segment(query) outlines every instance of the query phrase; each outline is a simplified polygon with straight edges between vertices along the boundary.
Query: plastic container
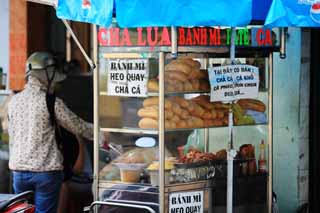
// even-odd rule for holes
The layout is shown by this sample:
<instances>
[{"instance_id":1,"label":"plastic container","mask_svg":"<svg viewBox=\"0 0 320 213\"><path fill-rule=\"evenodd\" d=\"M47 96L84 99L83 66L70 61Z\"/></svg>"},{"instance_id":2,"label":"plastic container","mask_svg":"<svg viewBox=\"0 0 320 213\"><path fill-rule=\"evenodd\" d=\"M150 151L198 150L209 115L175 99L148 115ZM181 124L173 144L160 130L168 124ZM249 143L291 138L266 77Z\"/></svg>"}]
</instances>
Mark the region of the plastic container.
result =
<instances>
[{"instance_id":1,"label":"plastic container","mask_svg":"<svg viewBox=\"0 0 320 213\"><path fill-rule=\"evenodd\" d=\"M150 178L151 185L155 186L159 186L159 171L157 170L149 170ZM165 170L165 184L169 184L170 171L172 170Z\"/></svg>"},{"instance_id":2,"label":"plastic container","mask_svg":"<svg viewBox=\"0 0 320 213\"><path fill-rule=\"evenodd\" d=\"M147 164L141 163L113 163L120 169L120 173L121 181L123 182L136 183L140 181L140 175L145 167L147 166Z\"/></svg>"},{"instance_id":3,"label":"plastic container","mask_svg":"<svg viewBox=\"0 0 320 213\"><path fill-rule=\"evenodd\" d=\"M140 173L141 175L142 170L130 170L120 169L120 171L121 181L124 182L135 183L139 182L140 178Z\"/></svg>"}]
</instances>

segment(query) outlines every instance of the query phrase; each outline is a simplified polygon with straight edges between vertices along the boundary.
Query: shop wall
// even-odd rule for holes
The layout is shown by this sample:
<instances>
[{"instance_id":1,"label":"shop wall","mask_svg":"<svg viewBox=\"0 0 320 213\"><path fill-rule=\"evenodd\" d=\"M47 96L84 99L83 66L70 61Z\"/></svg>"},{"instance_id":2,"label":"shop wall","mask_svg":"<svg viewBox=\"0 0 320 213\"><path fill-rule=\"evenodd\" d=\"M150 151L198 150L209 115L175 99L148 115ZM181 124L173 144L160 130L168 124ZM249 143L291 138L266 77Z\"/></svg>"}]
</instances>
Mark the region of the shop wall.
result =
<instances>
[{"instance_id":1,"label":"shop wall","mask_svg":"<svg viewBox=\"0 0 320 213\"><path fill-rule=\"evenodd\" d=\"M10 65L9 86L11 90L19 90L23 89L25 82L25 62L27 58L27 2L19 0L10 0L10 59Z\"/></svg>"},{"instance_id":2,"label":"shop wall","mask_svg":"<svg viewBox=\"0 0 320 213\"><path fill-rule=\"evenodd\" d=\"M274 136L274 147L273 151L274 159L274 175L273 179L274 183L274 190L278 196L278 201L280 212L295 212L299 204L298 197L298 183L299 173L298 169L299 163L299 150L300 140L299 136L300 96L300 81L301 49L301 33L300 29L294 28L289 28L289 35L287 41L287 57L285 60L281 60L278 53L274 54Z\"/></svg>"},{"instance_id":3,"label":"shop wall","mask_svg":"<svg viewBox=\"0 0 320 213\"><path fill-rule=\"evenodd\" d=\"M304 205L302 204L308 203L309 183L309 118L310 96L310 72L311 50L311 33L310 29L302 30L301 39L301 62L300 85L300 102L299 125L299 174L298 191L299 205Z\"/></svg>"},{"instance_id":4,"label":"shop wall","mask_svg":"<svg viewBox=\"0 0 320 213\"><path fill-rule=\"evenodd\" d=\"M305 161L308 157L306 150L307 136L299 132L308 131L307 123L309 119L306 117L307 103L308 85L305 83L300 83L300 77L305 76L303 82L307 82L306 75L308 71L301 73L301 30L293 27L288 30L289 36L287 42L287 58L284 60L280 59L279 54L275 52L274 57L274 88L273 143L273 187L278 196L278 203L281 213L288 213L295 212L301 202L306 199L305 192L305 185L308 183L300 180L307 180L306 173L307 175L306 165L309 164ZM250 143L255 145L256 149L256 157L259 154L258 145L263 138L267 142L268 130L266 125L259 125L250 127L236 127L234 131L234 138L235 148L237 149L243 144ZM228 140L228 128L219 128L210 130L210 149L214 151L227 148ZM264 92L259 94L259 99L266 101L268 97L268 93ZM301 157L302 152L305 156Z\"/></svg>"}]
</instances>

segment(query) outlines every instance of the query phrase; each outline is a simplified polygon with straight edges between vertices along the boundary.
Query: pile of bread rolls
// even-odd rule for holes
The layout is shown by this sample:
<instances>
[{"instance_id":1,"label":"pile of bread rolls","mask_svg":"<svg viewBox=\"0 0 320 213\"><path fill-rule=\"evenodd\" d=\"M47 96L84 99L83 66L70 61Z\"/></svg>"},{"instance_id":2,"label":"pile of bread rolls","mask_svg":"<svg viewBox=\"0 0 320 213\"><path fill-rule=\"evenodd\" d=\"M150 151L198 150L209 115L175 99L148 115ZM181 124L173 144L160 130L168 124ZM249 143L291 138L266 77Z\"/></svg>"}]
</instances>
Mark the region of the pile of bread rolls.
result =
<instances>
[{"instance_id":1,"label":"pile of bread rolls","mask_svg":"<svg viewBox=\"0 0 320 213\"><path fill-rule=\"evenodd\" d=\"M187 100L179 96L172 96L165 99L165 128L168 129L191 128L197 128L217 126L224 126L228 125L229 108L231 110L234 106L230 104L225 104L221 102L210 102L210 97L206 95L201 95L191 99ZM139 127L146 129L154 129L158 128L159 109L158 104L158 97L152 97L144 100L143 104L143 108L139 109L137 113L140 118ZM262 101L251 99L245 99L238 102L236 106L243 106L243 110L241 110L242 115L234 113L234 119L235 125L240 119L246 118L244 113L246 109L250 109L263 112L266 108Z\"/></svg>"},{"instance_id":2,"label":"pile of bread rolls","mask_svg":"<svg viewBox=\"0 0 320 213\"><path fill-rule=\"evenodd\" d=\"M206 92L210 90L210 85L208 79L208 74L207 70L200 70L201 65L199 62L189 57L182 57L172 61L165 66L165 92L177 92L200 91L206 91ZM157 92L159 89L158 79L150 79L148 82L148 90L151 92Z\"/></svg>"},{"instance_id":3,"label":"pile of bread rolls","mask_svg":"<svg viewBox=\"0 0 320 213\"><path fill-rule=\"evenodd\" d=\"M227 104L223 104L218 102L210 103L209 100L209 96L200 96L196 98L188 100L178 96L173 96L165 99L165 129L188 128L197 128L213 126L220 126L228 124L228 109L231 107ZM143 104L143 108L139 109L137 113L141 119L139 122L139 127L146 129L153 129L158 128L158 97L152 97L144 100Z\"/></svg>"}]
</instances>

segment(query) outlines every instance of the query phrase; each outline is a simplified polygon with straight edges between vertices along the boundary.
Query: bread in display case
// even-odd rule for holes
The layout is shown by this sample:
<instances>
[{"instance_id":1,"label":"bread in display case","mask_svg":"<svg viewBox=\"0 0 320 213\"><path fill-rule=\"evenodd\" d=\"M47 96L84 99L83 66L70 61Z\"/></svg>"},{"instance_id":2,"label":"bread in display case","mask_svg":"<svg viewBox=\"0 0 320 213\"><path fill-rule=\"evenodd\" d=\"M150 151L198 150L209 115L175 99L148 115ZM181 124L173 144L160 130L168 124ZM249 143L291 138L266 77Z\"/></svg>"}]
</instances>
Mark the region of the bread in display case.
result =
<instances>
[{"instance_id":1,"label":"bread in display case","mask_svg":"<svg viewBox=\"0 0 320 213\"><path fill-rule=\"evenodd\" d=\"M183 156L179 156L179 147L186 144L193 129L205 129L219 127L227 127L229 124L229 111L233 112L233 121L234 125L247 125L266 124L267 120L267 109L266 105L263 101L256 99L241 99L233 103L215 102L210 101L209 88L201 90L200 87L190 87L188 90L180 89L185 87L178 86L171 90L165 90L173 85L188 83L194 80L206 80L209 85L207 69L202 69L199 59L196 60L190 57L183 57L174 60L166 59L164 78L165 82L164 116L165 132L165 146L174 153L175 160L173 165L177 166L178 170L172 169L166 174L171 177L166 179L168 184L193 182L212 179L215 173L213 167L219 167L221 176L225 175L226 167L226 153L225 149L219 150L197 150L198 147L194 147L189 150ZM134 144L135 140L146 134L150 134L157 140L157 136L159 132L159 94L158 79L158 75L154 65L155 58L147 59L154 62L151 77L147 82L148 92L147 97L123 97L111 96L109 103L119 107L115 110L119 112L117 122L112 121L110 125L102 122L102 131L121 132L124 134L133 135L126 144L121 144L129 149L120 156L112 161L101 170L100 177L103 180L114 181L126 183L140 183L151 184L151 171L148 167L157 162L158 158L152 158L137 160L151 151L147 148L141 148L137 149ZM172 141L166 137L169 133L179 135L181 131L190 131L184 138L179 140L179 145ZM236 169L241 170L240 168L247 163L249 159L237 158ZM195 151L195 161L202 158L201 162L192 162L182 159L191 159L189 151ZM186 176L197 173L202 173L198 177L194 174L192 178L182 180L179 176ZM128 154L132 151L136 153L136 159L131 162ZM159 149L155 148L151 153L155 156ZM107 96L106 93L101 93L100 98ZM150 89L150 82L153 82L152 87L157 89ZM191 170L182 169L189 166ZM189 94L193 94L191 98ZM166 157L171 156L166 154Z\"/></svg>"}]
</instances>

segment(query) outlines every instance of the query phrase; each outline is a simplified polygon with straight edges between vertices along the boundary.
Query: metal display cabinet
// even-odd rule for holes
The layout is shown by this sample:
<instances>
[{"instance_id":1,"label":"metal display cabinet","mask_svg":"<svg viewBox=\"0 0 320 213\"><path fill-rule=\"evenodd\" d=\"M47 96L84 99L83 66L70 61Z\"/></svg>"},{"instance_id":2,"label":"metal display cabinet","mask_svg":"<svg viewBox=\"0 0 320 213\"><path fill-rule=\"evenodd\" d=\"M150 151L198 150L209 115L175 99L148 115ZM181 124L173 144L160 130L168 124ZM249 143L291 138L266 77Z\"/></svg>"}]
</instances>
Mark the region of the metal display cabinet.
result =
<instances>
[{"instance_id":1,"label":"metal display cabinet","mask_svg":"<svg viewBox=\"0 0 320 213\"><path fill-rule=\"evenodd\" d=\"M97 52L98 72L94 73L95 109L95 141L94 162L95 174L94 187L96 204L103 204L103 201L119 203L125 206L140 205L144 208L151 208L157 212L179 212L178 208L169 210L175 195L179 195L191 193L190 197L196 197L195 193L201 192L202 208L194 207L194 212L213 212L212 196L216 183L212 177L207 180L192 181L185 181L185 183L174 182L166 180L165 159L175 151L168 148L171 142L169 136L175 136L176 143L184 144L178 139L186 141L187 137L183 135L189 133L195 128L183 129L166 129L165 124L165 97L175 95L182 96L186 94L208 94L208 92L193 91L189 92L165 92L165 64L172 60L172 56L188 55L194 58L202 58L203 68L207 68L213 58L228 58L229 50L228 46L211 47L197 46L177 46L177 29L171 28L171 46L156 46L150 47L128 46L124 47L120 45L108 46L101 45L102 39L109 42L110 34L105 34L105 30L98 30L99 44ZM109 137L109 141L115 146L120 144L122 148L121 152L125 153L135 148L134 142L140 137L145 136L153 137L157 142L157 148L152 152L154 156L147 160L150 165L156 158L159 162L159 181L158 186L154 186L149 183L148 176L141 170L138 183L125 183L121 181L122 175L120 171L122 165L116 165L122 162L117 161L118 151L110 151L110 147L102 147L98 140L98 135L103 133ZM108 86L108 74L111 61L130 60L146 61L148 65L148 78L158 76L159 84L159 92L147 92L145 97L118 97L107 92ZM258 125L260 129L264 129L267 135L268 163L268 185L267 200L268 212L271 212L272 184L272 72L272 52L280 50L278 44L270 47L240 47L236 49L236 57L261 57L265 59L266 77L264 82L266 86L261 92L267 101L267 123ZM152 129L142 129L138 127L137 111L146 97L158 97L158 128ZM212 151L212 145L216 142L211 139L213 129L227 130L227 127L212 127L208 128L201 128L206 152ZM146 157L143 152L138 152L137 157ZM227 147L228 140L227 136L223 147ZM96 211L104 212L100 207ZM116 36L112 39L122 39ZM245 125L240 128L251 127ZM108 211L112 211L112 205ZM119 208L116 212L122 212ZM95 28L93 33L97 33ZM171 198L171 204L168 203Z\"/></svg>"}]
</instances>

